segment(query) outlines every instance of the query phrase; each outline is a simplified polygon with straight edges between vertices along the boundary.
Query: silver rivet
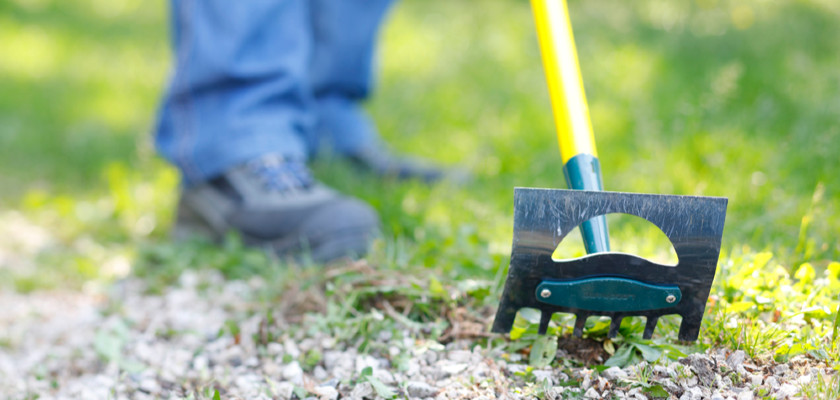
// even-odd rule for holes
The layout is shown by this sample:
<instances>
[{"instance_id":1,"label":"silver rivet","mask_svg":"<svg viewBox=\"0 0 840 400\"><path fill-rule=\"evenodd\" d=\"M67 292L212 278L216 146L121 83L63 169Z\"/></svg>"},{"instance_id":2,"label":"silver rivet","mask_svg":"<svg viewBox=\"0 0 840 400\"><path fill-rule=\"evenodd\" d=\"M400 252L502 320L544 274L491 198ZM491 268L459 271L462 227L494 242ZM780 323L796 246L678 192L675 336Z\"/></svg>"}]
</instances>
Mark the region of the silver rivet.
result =
<instances>
[{"instance_id":1,"label":"silver rivet","mask_svg":"<svg viewBox=\"0 0 840 400\"><path fill-rule=\"evenodd\" d=\"M670 304L670 303L674 303L676 300L676 296L672 295L674 294L670 294L666 297L665 301Z\"/></svg>"},{"instance_id":2,"label":"silver rivet","mask_svg":"<svg viewBox=\"0 0 840 400\"><path fill-rule=\"evenodd\" d=\"M552 292L548 289L544 289L540 292L540 296L543 298L549 298L552 294Z\"/></svg>"}]
</instances>

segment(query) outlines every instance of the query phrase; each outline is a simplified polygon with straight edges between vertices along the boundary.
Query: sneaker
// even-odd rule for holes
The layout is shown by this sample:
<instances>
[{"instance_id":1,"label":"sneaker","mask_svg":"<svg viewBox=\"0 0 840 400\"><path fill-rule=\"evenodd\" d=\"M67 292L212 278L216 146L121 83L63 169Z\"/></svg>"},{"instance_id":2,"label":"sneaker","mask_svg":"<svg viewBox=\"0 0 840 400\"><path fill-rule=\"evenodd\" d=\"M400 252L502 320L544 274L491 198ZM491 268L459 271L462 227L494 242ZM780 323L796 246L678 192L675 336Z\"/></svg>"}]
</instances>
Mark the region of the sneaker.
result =
<instances>
[{"instance_id":1,"label":"sneaker","mask_svg":"<svg viewBox=\"0 0 840 400\"><path fill-rule=\"evenodd\" d=\"M239 232L246 244L265 247L284 257L291 256L298 259L307 254L316 262L326 262L347 256L362 256L366 251L370 242L379 233L379 220L377 214L370 206L359 200L341 195L313 179L304 163L275 156L267 156L237 167L201 185L183 190L179 201L174 232L177 238L199 235L219 241L230 231Z\"/></svg>"}]
</instances>

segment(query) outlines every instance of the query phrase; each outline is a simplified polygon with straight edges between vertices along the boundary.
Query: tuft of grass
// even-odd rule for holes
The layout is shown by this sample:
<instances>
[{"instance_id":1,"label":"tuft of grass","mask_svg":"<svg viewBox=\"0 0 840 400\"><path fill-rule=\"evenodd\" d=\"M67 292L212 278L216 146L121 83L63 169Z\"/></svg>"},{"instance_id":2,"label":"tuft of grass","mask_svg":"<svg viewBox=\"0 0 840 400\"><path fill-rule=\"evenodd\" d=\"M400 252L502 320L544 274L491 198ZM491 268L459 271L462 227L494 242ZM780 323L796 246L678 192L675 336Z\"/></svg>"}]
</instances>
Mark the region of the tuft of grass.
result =
<instances>
[{"instance_id":1,"label":"tuft of grass","mask_svg":"<svg viewBox=\"0 0 840 400\"><path fill-rule=\"evenodd\" d=\"M827 375L822 371L816 376L812 375L811 379L808 383L800 385L800 389L805 398L812 399L835 399L840 398L840 373L836 372L830 375Z\"/></svg>"}]
</instances>

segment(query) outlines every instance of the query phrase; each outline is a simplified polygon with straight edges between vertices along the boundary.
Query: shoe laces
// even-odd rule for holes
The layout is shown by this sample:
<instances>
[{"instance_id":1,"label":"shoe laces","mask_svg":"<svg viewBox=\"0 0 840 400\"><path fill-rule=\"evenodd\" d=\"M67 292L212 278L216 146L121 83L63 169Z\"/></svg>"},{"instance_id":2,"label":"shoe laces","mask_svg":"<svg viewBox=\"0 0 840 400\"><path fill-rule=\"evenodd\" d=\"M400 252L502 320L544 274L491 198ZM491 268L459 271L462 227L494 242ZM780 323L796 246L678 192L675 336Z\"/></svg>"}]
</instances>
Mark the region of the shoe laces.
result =
<instances>
[{"instance_id":1,"label":"shoe laces","mask_svg":"<svg viewBox=\"0 0 840 400\"><path fill-rule=\"evenodd\" d=\"M248 163L247 168L252 175L255 176L265 190L273 192L286 192L310 188L315 183L311 173L302 160L288 159L281 156L273 155L268 155Z\"/></svg>"}]
</instances>

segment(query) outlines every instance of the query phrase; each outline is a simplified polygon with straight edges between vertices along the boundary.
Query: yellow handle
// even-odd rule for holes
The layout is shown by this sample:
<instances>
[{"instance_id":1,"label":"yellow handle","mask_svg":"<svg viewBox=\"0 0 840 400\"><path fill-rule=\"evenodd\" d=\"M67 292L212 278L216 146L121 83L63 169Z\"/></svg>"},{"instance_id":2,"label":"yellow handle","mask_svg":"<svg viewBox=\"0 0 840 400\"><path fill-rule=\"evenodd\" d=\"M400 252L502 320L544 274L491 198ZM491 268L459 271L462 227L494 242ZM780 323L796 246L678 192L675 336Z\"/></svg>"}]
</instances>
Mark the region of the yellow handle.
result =
<instances>
[{"instance_id":1,"label":"yellow handle","mask_svg":"<svg viewBox=\"0 0 840 400\"><path fill-rule=\"evenodd\" d=\"M538 38L554 116L561 156L563 164L576 155L587 154L597 157L594 138L574 41L566 0L531 0Z\"/></svg>"}]
</instances>

